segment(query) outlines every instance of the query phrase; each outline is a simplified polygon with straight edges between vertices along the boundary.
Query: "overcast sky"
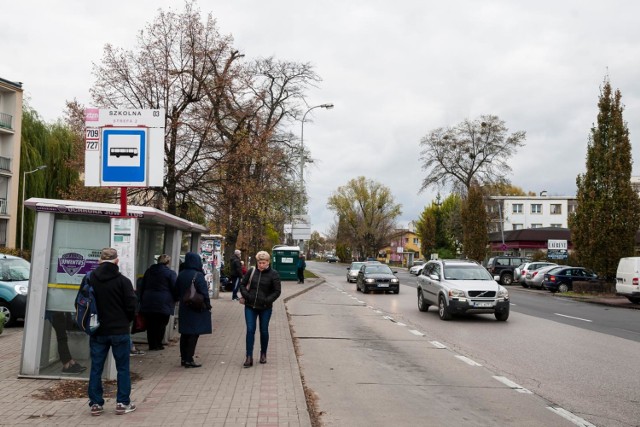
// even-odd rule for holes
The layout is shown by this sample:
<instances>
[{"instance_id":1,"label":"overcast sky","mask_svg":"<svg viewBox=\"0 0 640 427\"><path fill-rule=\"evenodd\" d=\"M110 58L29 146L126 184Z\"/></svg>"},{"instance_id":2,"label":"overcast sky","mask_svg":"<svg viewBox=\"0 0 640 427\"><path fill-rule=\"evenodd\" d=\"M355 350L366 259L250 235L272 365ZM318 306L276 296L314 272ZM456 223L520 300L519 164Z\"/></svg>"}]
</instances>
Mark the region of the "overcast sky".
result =
<instances>
[{"instance_id":1,"label":"overcast sky","mask_svg":"<svg viewBox=\"0 0 640 427\"><path fill-rule=\"evenodd\" d=\"M614 87L621 90L633 147L634 175L640 175L640 148L634 142L640 135L640 27L637 20L640 4L633 1L526 1L335 0L321 1L278 0L200 0L197 4L203 14L212 13L222 34L233 35L236 47L248 57L266 57L311 63L324 81L308 95L309 107L330 102L336 106L333 110L315 109L308 115L304 128L304 141L315 161L304 170L309 192L312 229L325 232L334 221L334 214L326 208L327 199L338 187L361 175L387 185L402 209L399 225L407 226L435 197L437 189L418 193L425 174L420 165L420 138L437 127L448 127L484 114L495 114L505 121L510 131L527 131L526 145L512 158L512 183L526 191L547 191L549 195L575 195L575 175L584 172L588 134L596 119L599 90L606 74ZM22 82L28 102L49 123L62 117L65 101L75 98L90 107L91 65L100 61L105 43L134 51L136 34L157 16L158 9L183 11L183 1L155 0L113 0L109 2L91 2L84 0L24 0L2 3L0 33L0 78Z\"/></svg>"}]
</instances>

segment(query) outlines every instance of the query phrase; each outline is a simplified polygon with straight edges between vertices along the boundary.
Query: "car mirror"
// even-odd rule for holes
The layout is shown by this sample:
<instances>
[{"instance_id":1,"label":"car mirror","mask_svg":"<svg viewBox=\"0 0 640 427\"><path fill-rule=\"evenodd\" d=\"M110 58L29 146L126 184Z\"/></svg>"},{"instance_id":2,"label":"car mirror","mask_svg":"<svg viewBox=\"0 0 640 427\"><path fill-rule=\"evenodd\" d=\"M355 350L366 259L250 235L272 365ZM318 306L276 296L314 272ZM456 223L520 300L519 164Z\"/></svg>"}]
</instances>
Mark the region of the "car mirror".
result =
<instances>
[{"instance_id":1,"label":"car mirror","mask_svg":"<svg viewBox=\"0 0 640 427\"><path fill-rule=\"evenodd\" d=\"M393 275L394 274L397 274L397 270L392 270Z\"/></svg>"},{"instance_id":2,"label":"car mirror","mask_svg":"<svg viewBox=\"0 0 640 427\"><path fill-rule=\"evenodd\" d=\"M500 281L500 276L496 275L494 276L493 277L495 281Z\"/></svg>"},{"instance_id":3,"label":"car mirror","mask_svg":"<svg viewBox=\"0 0 640 427\"><path fill-rule=\"evenodd\" d=\"M439 276L436 274L430 274L429 277L430 279L435 280L439 280Z\"/></svg>"}]
</instances>

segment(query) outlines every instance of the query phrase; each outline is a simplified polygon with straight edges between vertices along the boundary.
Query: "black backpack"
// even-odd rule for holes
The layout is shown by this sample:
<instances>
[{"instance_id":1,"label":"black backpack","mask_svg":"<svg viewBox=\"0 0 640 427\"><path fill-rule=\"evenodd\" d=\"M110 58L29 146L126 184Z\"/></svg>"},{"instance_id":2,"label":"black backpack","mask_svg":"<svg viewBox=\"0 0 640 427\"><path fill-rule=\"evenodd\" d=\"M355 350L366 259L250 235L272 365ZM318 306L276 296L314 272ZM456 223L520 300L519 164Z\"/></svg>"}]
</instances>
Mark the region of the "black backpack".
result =
<instances>
[{"instance_id":1,"label":"black backpack","mask_svg":"<svg viewBox=\"0 0 640 427\"><path fill-rule=\"evenodd\" d=\"M82 280L75 302L75 306L76 310L74 314L74 320L79 329L90 335L91 335L97 330L100 325L98 318L97 306L96 304L94 290L89 280L90 272L88 272Z\"/></svg>"}]
</instances>

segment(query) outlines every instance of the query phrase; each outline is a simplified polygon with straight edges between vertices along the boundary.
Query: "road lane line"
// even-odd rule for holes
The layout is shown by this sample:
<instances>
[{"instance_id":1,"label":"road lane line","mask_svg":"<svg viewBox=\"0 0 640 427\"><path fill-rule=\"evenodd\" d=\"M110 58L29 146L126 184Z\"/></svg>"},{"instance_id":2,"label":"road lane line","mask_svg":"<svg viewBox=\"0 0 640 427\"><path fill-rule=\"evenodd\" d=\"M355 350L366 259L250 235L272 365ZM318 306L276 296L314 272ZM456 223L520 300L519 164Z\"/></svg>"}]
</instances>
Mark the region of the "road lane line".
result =
<instances>
[{"instance_id":1,"label":"road lane line","mask_svg":"<svg viewBox=\"0 0 640 427\"><path fill-rule=\"evenodd\" d=\"M415 330L409 330L409 332L415 335L420 336L425 336L422 332Z\"/></svg>"},{"instance_id":2,"label":"road lane line","mask_svg":"<svg viewBox=\"0 0 640 427\"><path fill-rule=\"evenodd\" d=\"M493 378L516 391L521 393L532 394L532 392L526 389L511 381L505 377L501 376L493 376Z\"/></svg>"},{"instance_id":3,"label":"road lane line","mask_svg":"<svg viewBox=\"0 0 640 427\"><path fill-rule=\"evenodd\" d=\"M447 348L444 344L440 343L437 341L430 341L431 344L435 347L441 349L445 349Z\"/></svg>"},{"instance_id":4,"label":"road lane line","mask_svg":"<svg viewBox=\"0 0 640 427\"><path fill-rule=\"evenodd\" d=\"M564 409L559 407L546 407L550 410L560 416L568 420L574 424L578 426L587 427L594 427L596 426L583 419Z\"/></svg>"},{"instance_id":5,"label":"road lane line","mask_svg":"<svg viewBox=\"0 0 640 427\"><path fill-rule=\"evenodd\" d=\"M456 355L455 357L458 359L471 366L482 366L482 365L474 361L473 360L461 355Z\"/></svg>"},{"instance_id":6,"label":"road lane line","mask_svg":"<svg viewBox=\"0 0 640 427\"><path fill-rule=\"evenodd\" d=\"M558 313L554 313L554 314L562 317L574 319L583 321L588 322L592 322L592 320L582 318L571 316L565 315Z\"/></svg>"},{"instance_id":7,"label":"road lane line","mask_svg":"<svg viewBox=\"0 0 640 427\"><path fill-rule=\"evenodd\" d=\"M402 326L408 326L405 324L400 322L396 322L397 325Z\"/></svg>"},{"instance_id":8,"label":"road lane line","mask_svg":"<svg viewBox=\"0 0 640 427\"><path fill-rule=\"evenodd\" d=\"M395 319L391 318L393 317L387 316L383 316L383 318L390 321L395 323L396 322Z\"/></svg>"}]
</instances>

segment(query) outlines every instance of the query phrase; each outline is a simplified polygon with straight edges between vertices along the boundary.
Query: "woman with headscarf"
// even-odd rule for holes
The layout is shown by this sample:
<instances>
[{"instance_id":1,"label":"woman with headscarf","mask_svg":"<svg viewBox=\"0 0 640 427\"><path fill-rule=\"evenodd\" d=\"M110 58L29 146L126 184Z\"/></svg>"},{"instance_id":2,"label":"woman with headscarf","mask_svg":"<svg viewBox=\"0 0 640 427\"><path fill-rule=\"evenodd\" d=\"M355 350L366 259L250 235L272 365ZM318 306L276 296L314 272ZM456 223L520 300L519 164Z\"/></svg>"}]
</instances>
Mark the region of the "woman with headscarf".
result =
<instances>
[{"instance_id":1,"label":"woman with headscarf","mask_svg":"<svg viewBox=\"0 0 640 427\"><path fill-rule=\"evenodd\" d=\"M180 304L179 307L179 322L180 342L181 364L186 368L196 368L202 366L194 361L194 355L199 335L212 333L211 305L209 297L208 289L202 266L202 261L199 255L192 252L188 252L176 282ZM197 293L202 295L205 306L201 309L197 309L185 303L184 298L185 293L189 291L193 282Z\"/></svg>"},{"instance_id":2,"label":"woman with headscarf","mask_svg":"<svg viewBox=\"0 0 640 427\"><path fill-rule=\"evenodd\" d=\"M172 259L168 254L163 254L158 257L157 263L149 267L145 273L138 289L138 293L140 297L140 311L144 318L147 330L147 339L150 351L163 350L164 347L162 343L170 317L174 313L175 303L177 299L176 286L176 273L168 267Z\"/></svg>"},{"instance_id":3,"label":"woman with headscarf","mask_svg":"<svg viewBox=\"0 0 640 427\"><path fill-rule=\"evenodd\" d=\"M240 303L245 305L245 319L247 327L246 340L246 358L243 366L247 368L253 366L253 353L257 323L259 318L260 338L260 364L267 363L267 351L269 340L269 334L268 327L272 312L272 306L281 293L281 280L278 272L270 267L270 256L266 251L261 251L256 254L257 267L250 269L242 279L239 289L242 295Z\"/></svg>"}]
</instances>

